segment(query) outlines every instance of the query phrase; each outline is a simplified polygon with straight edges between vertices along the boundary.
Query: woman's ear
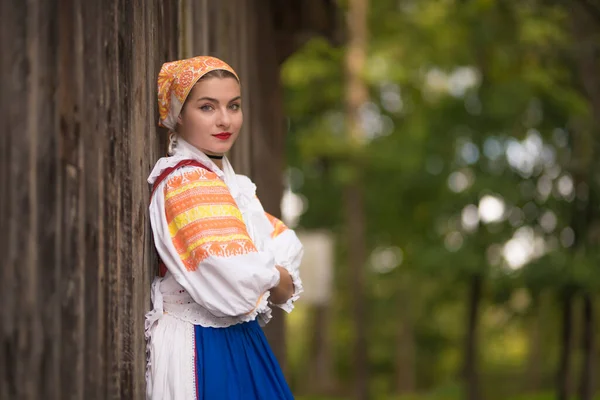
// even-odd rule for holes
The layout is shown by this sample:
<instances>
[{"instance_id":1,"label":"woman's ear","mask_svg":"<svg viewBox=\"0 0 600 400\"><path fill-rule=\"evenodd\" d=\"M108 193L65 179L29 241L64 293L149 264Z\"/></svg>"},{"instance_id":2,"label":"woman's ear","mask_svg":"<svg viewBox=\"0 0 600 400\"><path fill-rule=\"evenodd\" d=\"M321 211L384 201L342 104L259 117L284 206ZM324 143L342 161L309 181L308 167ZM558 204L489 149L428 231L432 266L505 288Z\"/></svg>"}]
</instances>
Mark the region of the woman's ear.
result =
<instances>
[{"instance_id":1,"label":"woman's ear","mask_svg":"<svg viewBox=\"0 0 600 400\"><path fill-rule=\"evenodd\" d=\"M177 118L177 124L182 125L183 125L182 116L181 118L181 113L180 113Z\"/></svg>"}]
</instances>

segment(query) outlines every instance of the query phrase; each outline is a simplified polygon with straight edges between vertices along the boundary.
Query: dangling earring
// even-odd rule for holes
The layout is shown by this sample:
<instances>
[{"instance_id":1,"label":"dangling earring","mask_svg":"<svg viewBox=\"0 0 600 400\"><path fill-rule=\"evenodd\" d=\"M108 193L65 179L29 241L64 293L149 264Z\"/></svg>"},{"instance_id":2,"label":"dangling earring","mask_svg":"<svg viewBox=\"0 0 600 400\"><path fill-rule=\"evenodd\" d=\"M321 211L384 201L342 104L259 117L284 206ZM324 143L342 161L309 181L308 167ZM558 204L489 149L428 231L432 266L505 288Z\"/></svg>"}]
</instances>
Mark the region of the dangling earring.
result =
<instances>
[{"instance_id":1,"label":"dangling earring","mask_svg":"<svg viewBox=\"0 0 600 400\"><path fill-rule=\"evenodd\" d=\"M177 146L177 135L175 132L171 132L169 136L168 155L171 156L173 155L175 150Z\"/></svg>"}]
</instances>

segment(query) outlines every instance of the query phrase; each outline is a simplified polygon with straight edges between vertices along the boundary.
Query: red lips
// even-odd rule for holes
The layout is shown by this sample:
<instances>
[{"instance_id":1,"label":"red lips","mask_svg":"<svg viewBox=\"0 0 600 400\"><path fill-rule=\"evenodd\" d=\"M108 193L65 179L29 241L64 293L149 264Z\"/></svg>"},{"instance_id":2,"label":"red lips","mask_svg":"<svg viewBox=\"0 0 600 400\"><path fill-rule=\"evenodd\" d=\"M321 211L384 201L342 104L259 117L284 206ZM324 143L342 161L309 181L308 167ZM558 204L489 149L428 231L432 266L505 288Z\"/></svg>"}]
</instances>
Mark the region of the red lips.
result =
<instances>
[{"instance_id":1,"label":"red lips","mask_svg":"<svg viewBox=\"0 0 600 400\"><path fill-rule=\"evenodd\" d=\"M221 132L221 133L213 135L215 137L221 140L228 140L232 135L232 133L228 132Z\"/></svg>"}]
</instances>

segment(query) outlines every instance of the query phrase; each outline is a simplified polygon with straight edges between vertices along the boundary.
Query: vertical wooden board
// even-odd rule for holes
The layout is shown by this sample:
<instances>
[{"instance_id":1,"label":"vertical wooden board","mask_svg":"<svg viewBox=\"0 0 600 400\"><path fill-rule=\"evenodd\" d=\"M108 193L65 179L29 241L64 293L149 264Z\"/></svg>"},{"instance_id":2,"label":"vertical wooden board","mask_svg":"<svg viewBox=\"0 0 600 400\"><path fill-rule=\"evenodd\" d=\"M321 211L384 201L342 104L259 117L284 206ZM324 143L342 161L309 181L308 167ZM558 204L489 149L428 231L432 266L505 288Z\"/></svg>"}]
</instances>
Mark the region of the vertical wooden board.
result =
<instances>
[{"instance_id":1,"label":"vertical wooden board","mask_svg":"<svg viewBox=\"0 0 600 400\"><path fill-rule=\"evenodd\" d=\"M42 349L38 393L39 397L62 398L60 387L60 348L61 312L60 300L58 294L61 288L60 277L61 267L60 236L60 214L62 201L59 150L58 123L56 116L57 62L56 51L58 43L57 26L57 16L58 8L55 1L40 2L38 61L39 67L35 84L38 88L38 108L36 112L39 122L33 145L36 146L36 194L37 212L35 216L38 226L36 243L38 284L39 308L41 327L39 333Z\"/></svg>"},{"instance_id":2,"label":"vertical wooden board","mask_svg":"<svg viewBox=\"0 0 600 400\"><path fill-rule=\"evenodd\" d=\"M82 47L80 42L81 34L79 30L80 5L78 0L61 0L59 4L58 25L59 29L58 34L57 115L59 127L61 167L60 173L62 177L61 191L63 196L62 207L60 214L61 249L60 282L59 296L61 307L61 365L70 367L61 369L61 377L62 397L66 399L79 399L83 397L83 347L84 333L83 294L84 251L83 240L84 206L83 191L85 179L82 172L83 153L81 125L81 57Z\"/></svg>"},{"instance_id":3,"label":"vertical wooden board","mask_svg":"<svg viewBox=\"0 0 600 400\"><path fill-rule=\"evenodd\" d=\"M131 279L132 311L130 323L132 327L131 347L132 367L132 385L131 392L132 398L143 398L143 385L141 385L144 370L145 352L141 334L144 330L143 317L146 310L145 303L145 294L148 288L143 285L148 281L143 267L144 259L144 229L145 215L143 205L146 201L147 186L143 186L143 166L145 155L152 154L148 137L147 124L144 120L144 110L145 82L149 78L147 64L144 58L146 42L146 35L147 23L145 7L140 0L133 0L132 5L132 32L133 44L131 54L133 76L132 77L129 121L131 140L128 168L132 177L131 183L131 262L129 266Z\"/></svg>"},{"instance_id":4,"label":"vertical wooden board","mask_svg":"<svg viewBox=\"0 0 600 400\"><path fill-rule=\"evenodd\" d=\"M3 106L0 111L3 116L0 121L8 135L4 135L3 142L7 146L4 156L0 161L2 165L5 185L3 193L3 221L2 242L6 244L0 284L0 295L3 300L1 329L2 335L2 347L0 351L7 366L2 374L2 384L0 390L4 398L22 398L24 393L24 378L27 368L26 359L22 357L19 344L19 335L23 325L19 320L19 314L26 312L27 305L22 303L21 298L26 290L27 286L20 286L24 282L17 269L22 263L19 241L27 227L27 216L22 220L19 216L27 208L22 206L21 201L25 200L23 192L27 190L27 179L23 166L26 160L24 131L27 127L21 113L26 109L25 97L21 94L25 92L30 61L23 50L26 46L26 27L27 7L25 2L1 2L3 21L1 29L4 37L11 40L2 40L2 68L9 83L1 93Z\"/></svg>"},{"instance_id":5,"label":"vertical wooden board","mask_svg":"<svg viewBox=\"0 0 600 400\"><path fill-rule=\"evenodd\" d=\"M236 70L239 70L241 67L240 63L241 59L240 48L241 50L241 43L244 33L240 29L240 21L242 17L242 12L239 2L233 1L231 8L231 26L230 39L232 43L230 55L231 62Z\"/></svg>"},{"instance_id":6,"label":"vertical wooden board","mask_svg":"<svg viewBox=\"0 0 600 400\"><path fill-rule=\"evenodd\" d=\"M194 20L194 25L200 25L201 37L197 39L201 44L201 46L197 55L210 55L210 30L211 26L210 21L210 13L209 9L210 7L209 0L200 0L201 8L201 14L198 14L202 17Z\"/></svg>"},{"instance_id":7,"label":"vertical wooden board","mask_svg":"<svg viewBox=\"0 0 600 400\"><path fill-rule=\"evenodd\" d=\"M252 105L250 95L253 83L251 80L249 71L250 63L248 59L250 38L252 34L251 29L253 21L249 21L248 2L243 2L237 6L237 19L239 26L237 41L238 45L236 51L237 57L236 68L242 84L242 105L244 112L244 122L241 133L231 153L232 164L238 173L246 175L251 175L251 160L250 160L252 140L252 129L251 129L253 117L252 112Z\"/></svg>"},{"instance_id":8,"label":"vertical wooden board","mask_svg":"<svg viewBox=\"0 0 600 400\"><path fill-rule=\"evenodd\" d=\"M147 218L147 208L149 201L149 189L146 179L155 162L162 154L166 144L166 137L164 130L159 130L157 135L156 78L160 67L166 59L154 58L143 58L146 52L140 42L147 42L148 27L153 24L163 26L164 30L157 33L159 37L169 39L164 42L168 49L159 49L169 55L168 59L176 58L178 44L176 32L167 30L177 25L178 16L176 3L166 3L161 19L159 14L149 15L140 14L133 19L149 21L135 25L141 30L132 32L133 41L132 56L133 63L132 67L133 73L131 82L132 94L129 98L131 114L129 116L130 126L127 130L130 134L130 142L127 153L129 162L128 166L131 178L130 216L131 260L129 272L132 309L131 321L133 327L131 332L132 362L133 398L141 398L145 388L145 345L143 333L144 321L144 314L148 310L150 282L156 272L156 261ZM134 6L134 10L140 10L144 8Z\"/></svg>"},{"instance_id":9,"label":"vertical wooden board","mask_svg":"<svg viewBox=\"0 0 600 400\"><path fill-rule=\"evenodd\" d=\"M209 42L209 32L211 27L210 14L212 7L209 0L197 0L189 3L189 7L192 17L185 22L190 25L190 29L185 33L191 37L187 40L192 44L191 49L192 56L210 55Z\"/></svg>"},{"instance_id":10,"label":"vertical wooden board","mask_svg":"<svg viewBox=\"0 0 600 400\"><path fill-rule=\"evenodd\" d=\"M259 112L262 100L260 92L259 70L260 64L249 61L259 57L257 45L259 39L258 34L257 5L256 1L252 0L247 10L247 15L246 19L247 23L246 41L248 61L245 80L247 101L247 112L249 115L249 119L246 125L248 141L247 146L243 151L248 158L250 176L254 179L255 175L255 148L257 145L257 138L265 130L259 117Z\"/></svg>"},{"instance_id":11,"label":"vertical wooden board","mask_svg":"<svg viewBox=\"0 0 600 400\"><path fill-rule=\"evenodd\" d=\"M159 37L160 40L159 45L161 60L170 61L176 59L179 53L177 44L178 34L178 2L160 2L159 5L161 12L160 19L162 28Z\"/></svg>"},{"instance_id":12,"label":"vertical wooden board","mask_svg":"<svg viewBox=\"0 0 600 400\"><path fill-rule=\"evenodd\" d=\"M102 11L98 1L89 1L82 8L82 24L90 29L83 29L83 83L82 114L83 150L84 154L83 167L85 178L85 217L84 238L85 258L84 295L85 335L84 358L85 372L84 379L84 399L99 399L106 398L105 379L106 369L103 349L104 325L103 271L104 267L102 256L102 208L101 204L102 176L101 154L104 149L104 144L100 110L102 106L101 52L102 36Z\"/></svg>"},{"instance_id":13,"label":"vertical wooden board","mask_svg":"<svg viewBox=\"0 0 600 400\"><path fill-rule=\"evenodd\" d=\"M120 312L119 297L120 293L119 276L118 272L121 256L119 249L121 235L120 228L120 193L118 156L120 141L119 87L118 49L118 2L114 1L105 6L103 26L103 34L105 61L103 68L104 96L104 109L106 121L106 146L102 160L104 171L103 177L104 185L103 201L104 207L105 246L106 280L106 343L105 349L107 362L106 386L108 399L120 399L121 386L120 375L121 333L119 329Z\"/></svg>"},{"instance_id":14,"label":"vertical wooden board","mask_svg":"<svg viewBox=\"0 0 600 400\"><path fill-rule=\"evenodd\" d=\"M197 20L195 14L202 11L202 4L206 0L181 0L179 6L180 11L179 30L179 53L178 58L188 58L197 56L194 50L198 45L197 41L199 36L194 33L198 30L205 28L202 26L193 24Z\"/></svg>"},{"instance_id":15,"label":"vertical wooden board","mask_svg":"<svg viewBox=\"0 0 600 400\"><path fill-rule=\"evenodd\" d=\"M233 51L232 30L232 9L234 5L230 0L222 0L219 4L219 18L213 29L218 33L217 42L217 50L214 54L218 57L231 61Z\"/></svg>"},{"instance_id":16,"label":"vertical wooden board","mask_svg":"<svg viewBox=\"0 0 600 400\"><path fill-rule=\"evenodd\" d=\"M131 185L131 217L132 257L131 266L132 313L131 317L132 331L132 356L133 398L142 398L145 391L144 378L145 365L144 316L149 307L150 270L147 266L152 260L147 221L147 207L149 200L149 187L146 181L151 162L158 158L158 145L154 120L154 112L148 106L154 104L154 97L150 95L147 82L152 81L157 74L154 63L146 58L147 33L150 25L149 15L141 0L135 0L133 8L133 50L132 54L133 70L130 122L130 133L131 137L129 169L132 178Z\"/></svg>"},{"instance_id":17,"label":"vertical wooden board","mask_svg":"<svg viewBox=\"0 0 600 400\"><path fill-rule=\"evenodd\" d=\"M207 8L206 18L205 22L207 26L208 35L206 52L207 53L203 55L219 56L220 35L219 28L221 24L222 13L221 12L221 2L208 1Z\"/></svg>"},{"instance_id":18,"label":"vertical wooden board","mask_svg":"<svg viewBox=\"0 0 600 400\"><path fill-rule=\"evenodd\" d=\"M97 175L98 220L98 239L97 292L96 299L98 307L98 314L96 320L97 337L99 353L97 355L99 365L97 373L98 389L98 398L107 399L111 390L109 385L110 379L110 368L109 347L114 343L109 341L109 330L111 326L109 320L108 284L109 242L110 231L106 228L110 225L107 220L109 213L107 205L107 174L106 157L111 145L109 132L109 116L107 110L109 99L108 78L110 74L107 69L109 57L107 23L109 19L110 7L106 7L104 2L100 0L94 0L95 8L99 10L96 19L98 30L96 41L98 47L96 51L98 58L92 61L97 63L97 92L93 93L97 106L95 111L97 124L97 129L94 133L98 144ZM90 302L95 301L90 297Z\"/></svg>"},{"instance_id":19,"label":"vertical wooden board","mask_svg":"<svg viewBox=\"0 0 600 400\"><path fill-rule=\"evenodd\" d=\"M264 208L278 216L282 191L282 163L283 151L282 142L283 112L281 106L281 97L279 83L279 69L274 46L260 46L260 43L269 43L273 41L274 32L271 26L269 7L256 7L252 12L256 22L253 40L249 47L256 50L254 57L261 60L261 64L254 64L252 82L258 82L251 90L251 98L253 122L252 154L253 164L252 169L255 182Z\"/></svg>"},{"instance_id":20,"label":"vertical wooden board","mask_svg":"<svg viewBox=\"0 0 600 400\"><path fill-rule=\"evenodd\" d=\"M283 189L283 168L282 159L284 150L282 143L283 111L281 107L281 100L279 77L279 66L277 59L275 46L262 46L261 43L274 43L276 38L271 19L272 17L270 7L254 7L252 18L255 18L255 29L252 43L248 47L255 50L254 58L261 60L260 64L254 64L255 74L253 81L259 83L252 89L251 100L252 104L257 106L252 110L253 119L252 154L252 178L257 186L257 194L266 210L276 216L280 216L280 206ZM286 371L285 323L284 314L281 310L277 309L273 311L274 318L265 330L272 348L284 371Z\"/></svg>"},{"instance_id":21,"label":"vertical wooden board","mask_svg":"<svg viewBox=\"0 0 600 400\"><path fill-rule=\"evenodd\" d=\"M20 276L18 289L21 294L19 304L23 306L19 313L19 336L18 363L22 362L24 367L20 372L25 373L22 382L26 387L23 392L23 398L37 398L39 388L37 384L41 379L41 359L42 345L38 287L39 277L38 273L37 242L38 227L40 222L36 218L38 208L37 199L37 151L36 142L38 130L42 123L38 114L40 102L39 73L44 67L44 60L40 58L41 29L40 24L41 5L30 3L27 11L26 28L26 52L29 65L26 90L22 95L26 100L25 109L29 116L26 120L26 127L22 135L24 140L22 149L23 153L21 168L23 172L23 180L19 182L20 189L26 191L18 204L20 208L24 208L23 213L19 215L19 219L24 219L24 224L20 225L17 236L24 235L17 242L18 250L21 254L21 258L17 268L17 276Z\"/></svg>"},{"instance_id":22,"label":"vertical wooden board","mask_svg":"<svg viewBox=\"0 0 600 400\"><path fill-rule=\"evenodd\" d=\"M132 191L131 184L132 178L129 166L131 146L131 140L134 133L130 130L129 117L131 110L131 92L134 79L134 72L132 68L132 44L134 40L132 26L133 9L131 0L120 0L117 14L118 44L118 72L117 76L118 82L117 100L114 111L119 115L119 122L118 133L119 143L115 160L118 166L116 177L119 188L120 206L118 210L120 236L118 246L115 250L120 253L117 274L117 278L119 286L119 295L116 300L119 304L118 323L117 327L121 342L121 350L119 357L120 398L133 398L133 378L132 374L134 358L132 342L134 336L131 323L133 316L131 263L132 265L132 231L131 227Z\"/></svg>"}]
</instances>

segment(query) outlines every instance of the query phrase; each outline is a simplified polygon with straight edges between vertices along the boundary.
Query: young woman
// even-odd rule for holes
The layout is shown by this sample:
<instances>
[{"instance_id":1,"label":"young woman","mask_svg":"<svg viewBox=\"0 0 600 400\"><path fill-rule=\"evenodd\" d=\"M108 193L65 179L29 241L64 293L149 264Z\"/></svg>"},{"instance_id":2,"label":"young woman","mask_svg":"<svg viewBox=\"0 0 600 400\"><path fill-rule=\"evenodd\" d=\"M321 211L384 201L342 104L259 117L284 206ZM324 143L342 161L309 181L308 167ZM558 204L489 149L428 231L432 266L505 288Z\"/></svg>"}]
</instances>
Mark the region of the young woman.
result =
<instances>
[{"instance_id":1,"label":"young woman","mask_svg":"<svg viewBox=\"0 0 600 400\"><path fill-rule=\"evenodd\" d=\"M159 124L170 130L169 156L158 160L148 180L153 189L149 210L154 242L161 261L161 271L152 286L153 310L146 315L146 336L148 343L147 398L161 400L294 399L261 328L271 318L271 307L276 306L290 312L303 289L298 271L303 249L295 233L278 220L265 212L255 194L256 188L248 177L236 175L225 155L238 137L243 120L239 77L228 64L214 57L197 57L163 64L158 77Z\"/></svg>"}]
</instances>

